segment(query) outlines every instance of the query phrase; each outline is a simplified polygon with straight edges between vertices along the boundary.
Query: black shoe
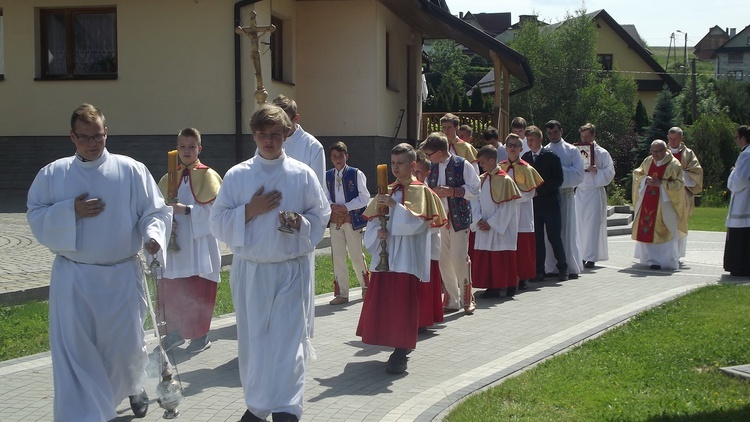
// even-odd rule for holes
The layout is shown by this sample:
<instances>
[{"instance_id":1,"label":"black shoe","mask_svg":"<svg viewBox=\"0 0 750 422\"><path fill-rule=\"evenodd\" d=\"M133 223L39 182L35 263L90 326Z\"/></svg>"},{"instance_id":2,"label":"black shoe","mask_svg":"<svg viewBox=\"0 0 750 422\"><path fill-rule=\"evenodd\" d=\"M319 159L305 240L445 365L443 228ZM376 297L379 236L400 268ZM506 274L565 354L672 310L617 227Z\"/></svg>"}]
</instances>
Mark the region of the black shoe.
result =
<instances>
[{"instance_id":1,"label":"black shoe","mask_svg":"<svg viewBox=\"0 0 750 422\"><path fill-rule=\"evenodd\" d=\"M515 295L518 289L518 287L516 286L511 286L507 288L506 293L506 297L511 298Z\"/></svg>"},{"instance_id":2,"label":"black shoe","mask_svg":"<svg viewBox=\"0 0 750 422\"><path fill-rule=\"evenodd\" d=\"M208 340L207 335L197 339L192 339L189 344L185 349L188 353L195 354L199 353L211 347L211 342Z\"/></svg>"},{"instance_id":3,"label":"black shoe","mask_svg":"<svg viewBox=\"0 0 750 422\"><path fill-rule=\"evenodd\" d=\"M593 268L595 266L595 262L591 261L584 261L584 268Z\"/></svg>"},{"instance_id":4,"label":"black shoe","mask_svg":"<svg viewBox=\"0 0 750 422\"><path fill-rule=\"evenodd\" d=\"M148 410L149 404L149 399L147 394L144 389L139 395L133 395L129 396L130 406L136 418L142 418L146 416Z\"/></svg>"},{"instance_id":5,"label":"black shoe","mask_svg":"<svg viewBox=\"0 0 750 422\"><path fill-rule=\"evenodd\" d=\"M575 273L569 273L568 276L569 279L577 279L579 278L579 274Z\"/></svg>"},{"instance_id":6,"label":"black shoe","mask_svg":"<svg viewBox=\"0 0 750 422\"><path fill-rule=\"evenodd\" d=\"M422 334L427 332L427 327L418 327L418 334Z\"/></svg>"},{"instance_id":7,"label":"black shoe","mask_svg":"<svg viewBox=\"0 0 750 422\"><path fill-rule=\"evenodd\" d=\"M296 415L285 412L276 412L272 413L272 421L275 422L298 422L299 420Z\"/></svg>"},{"instance_id":8,"label":"black shoe","mask_svg":"<svg viewBox=\"0 0 750 422\"><path fill-rule=\"evenodd\" d=\"M499 297L500 295L500 290L498 289L486 289L485 291L479 294L479 297L483 299Z\"/></svg>"},{"instance_id":9,"label":"black shoe","mask_svg":"<svg viewBox=\"0 0 750 422\"><path fill-rule=\"evenodd\" d=\"M520 280L519 283L518 289L521 290L527 290L528 288L527 280Z\"/></svg>"},{"instance_id":10,"label":"black shoe","mask_svg":"<svg viewBox=\"0 0 750 422\"><path fill-rule=\"evenodd\" d=\"M175 333L170 333L164 337L161 341L161 346L165 352L177 347L185 343L185 340L179 334Z\"/></svg>"},{"instance_id":11,"label":"black shoe","mask_svg":"<svg viewBox=\"0 0 750 422\"><path fill-rule=\"evenodd\" d=\"M264 419L262 419L258 417L252 413L248 410L246 410L241 419L240 422L258 422L267 421Z\"/></svg>"},{"instance_id":12,"label":"black shoe","mask_svg":"<svg viewBox=\"0 0 750 422\"><path fill-rule=\"evenodd\" d=\"M404 349L396 349L391 355L387 363L386 369L386 373L395 375L404 373L407 368L407 357Z\"/></svg>"},{"instance_id":13,"label":"black shoe","mask_svg":"<svg viewBox=\"0 0 750 422\"><path fill-rule=\"evenodd\" d=\"M530 281L542 282L545 280L546 274L542 272L543 273L537 273L536 279L530 279Z\"/></svg>"},{"instance_id":14,"label":"black shoe","mask_svg":"<svg viewBox=\"0 0 750 422\"><path fill-rule=\"evenodd\" d=\"M652 264L654 265L650 265L649 268L653 270L660 270L662 267L661 266L657 264Z\"/></svg>"},{"instance_id":15,"label":"black shoe","mask_svg":"<svg viewBox=\"0 0 750 422\"><path fill-rule=\"evenodd\" d=\"M568 281L569 279L569 278L568 274L564 273L562 273L558 276L558 280L562 282L563 281Z\"/></svg>"}]
</instances>

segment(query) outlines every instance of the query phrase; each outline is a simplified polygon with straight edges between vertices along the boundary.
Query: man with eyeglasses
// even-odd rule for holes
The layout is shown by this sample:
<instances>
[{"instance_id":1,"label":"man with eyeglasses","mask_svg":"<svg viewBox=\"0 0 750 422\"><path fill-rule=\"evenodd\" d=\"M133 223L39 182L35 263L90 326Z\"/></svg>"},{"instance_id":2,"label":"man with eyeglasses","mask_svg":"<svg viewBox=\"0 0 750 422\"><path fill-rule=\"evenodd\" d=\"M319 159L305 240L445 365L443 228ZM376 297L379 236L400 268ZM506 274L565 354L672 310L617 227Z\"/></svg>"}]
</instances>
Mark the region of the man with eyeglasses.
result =
<instances>
[{"instance_id":1,"label":"man with eyeglasses","mask_svg":"<svg viewBox=\"0 0 750 422\"><path fill-rule=\"evenodd\" d=\"M589 145L593 152L592 164L586 169L583 182L577 188L575 197L577 216L579 221L580 249L584 268L593 268L596 262L608 260L607 227L607 196L605 187L611 183L615 175L615 171L612 158L607 150L595 142L596 130L594 125L589 122L579 128L581 144Z\"/></svg>"},{"instance_id":2,"label":"man with eyeglasses","mask_svg":"<svg viewBox=\"0 0 750 422\"><path fill-rule=\"evenodd\" d=\"M637 241L634 256L643 264L655 270L666 269L674 270L679 268L680 252L678 226L685 209L684 204L685 196L683 192L684 186L682 167L677 159L668 151L666 143L662 140L654 140L651 145L651 153L633 173L632 197L635 204L635 212L632 233L632 238Z\"/></svg>"},{"instance_id":3,"label":"man with eyeglasses","mask_svg":"<svg viewBox=\"0 0 750 422\"><path fill-rule=\"evenodd\" d=\"M125 156L109 153L106 148L107 130L103 113L89 103L76 108L71 118L70 138L77 150L73 156L57 160L41 169L29 190L27 220L36 239L56 254L51 273L49 303L49 334L53 367L54 397L54 420L110 420L116 417L116 408L123 399L129 396L131 408L138 419L144 417L148 409L148 397L140 384L146 377L148 358L143 327L146 313L142 264L137 255L142 247L151 255L158 255L160 263L165 263L165 253L161 246L166 244L171 226L172 210L166 205L150 172L143 164Z\"/></svg>"}]
</instances>

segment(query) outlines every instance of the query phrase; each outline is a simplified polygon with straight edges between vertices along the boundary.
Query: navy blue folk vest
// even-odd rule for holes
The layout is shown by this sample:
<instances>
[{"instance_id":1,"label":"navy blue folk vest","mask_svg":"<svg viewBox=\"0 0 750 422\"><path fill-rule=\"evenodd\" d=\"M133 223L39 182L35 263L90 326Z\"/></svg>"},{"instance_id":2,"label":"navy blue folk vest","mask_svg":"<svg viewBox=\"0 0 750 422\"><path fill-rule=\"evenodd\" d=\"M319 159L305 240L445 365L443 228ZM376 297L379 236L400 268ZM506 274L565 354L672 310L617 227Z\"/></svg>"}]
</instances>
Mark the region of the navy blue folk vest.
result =
<instances>
[{"instance_id":1,"label":"navy blue folk vest","mask_svg":"<svg viewBox=\"0 0 750 422\"><path fill-rule=\"evenodd\" d=\"M355 198L359 195L357 180L357 175L358 169L347 165L344 170L342 180L345 202L348 202ZM352 222L352 227L354 230L358 230L366 226L367 220L363 218L361 215L367 207L363 207L359 209L350 211L349 212ZM326 171L326 184L333 204L336 201L335 194L335 168Z\"/></svg>"},{"instance_id":2,"label":"navy blue folk vest","mask_svg":"<svg viewBox=\"0 0 750 422\"><path fill-rule=\"evenodd\" d=\"M460 231L469 228L472 222L472 216L471 207L469 201L463 198L451 197L447 198L448 206L448 210L451 227L456 231ZM456 155L451 155L445 170L445 174L446 186L458 188L463 186L465 183L463 176L464 166L466 162L465 159ZM436 188L439 175L439 164L432 163L430 175L428 179L428 185L432 188Z\"/></svg>"}]
</instances>

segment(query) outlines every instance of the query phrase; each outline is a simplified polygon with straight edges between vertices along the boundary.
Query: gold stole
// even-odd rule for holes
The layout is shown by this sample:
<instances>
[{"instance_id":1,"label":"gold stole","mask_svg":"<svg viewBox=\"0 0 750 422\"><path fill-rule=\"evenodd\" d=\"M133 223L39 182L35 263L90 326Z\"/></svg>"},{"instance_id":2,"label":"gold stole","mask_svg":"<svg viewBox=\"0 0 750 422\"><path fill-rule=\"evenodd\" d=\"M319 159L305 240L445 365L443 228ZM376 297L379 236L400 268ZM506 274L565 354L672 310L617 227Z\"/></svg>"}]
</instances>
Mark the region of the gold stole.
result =
<instances>
[{"instance_id":1,"label":"gold stole","mask_svg":"<svg viewBox=\"0 0 750 422\"><path fill-rule=\"evenodd\" d=\"M204 204L212 202L216 198L222 183L222 179L216 171L204 165L197 160L187 167L189 180L191 191L197 204ZM162 194L166 199L168 180L167 174L159 180L159 187ZM177 167L178 177L182 177L182 174L186 167L181 164Z\"/></svg>"},{"instance_id":2,"label":"gold stole","mask_svg":"<svg viewBox=\"0 0 750 422\"><path fill-rule=\"evenodd\" d=\"M632 239L647 243L663 243L669 241L680 233L671 233L669 229L664 223L662 213L661 189L657 187L657 195L649 195L647 190L651 187L646 187L641 208L633 223ZM659 177L677 216L678 222L678 231L682 231L683 216L685 212L684 205L685 195L683 191L684 185L682 178L682 169L679 163L668 151L664 163L659 169L663 177ZM640 167L633 171L633 203L637 204L640 196L638 192L642 179L648 176L655 177L651 170L654 165L653 159L650 155L643 162ZM647 223L644 219L645 215L651 210L647 203L648 196L656 196L654 209L655 213ZM648 236L639 238L649 229L652 234ZM642 223L652 224L651 228L641 227ZM648 242L649 236L652 236L652 240Z\"/></svg>"},{"instance_id":3,"label":"gold stole","mask_svg":"<svg viewBox=\"0 0 750 422\"><path fill-rule=\"evenodd\" d=\"M412 179L408 184L402 184L397 181L388 186L389 195L392 195L394 191L399 190L403 192L401 204L415 216L432 222L431 227L439 227L447 223L447 217L439 197L426 185L418 181L413 176ZM372 200L362 215L369 220L380 216L379 208L376 200Z\"/></svg>"},{"instance_id":4,"label":"gold stole","mask_svg":"<svg viewBox=\"0 0 750 422\"><path fill-rule=\"evenodd\" d=\"M517 186L510 177L505 177L508 175L499 166L488 172L483 173L480 177L480 189L486 189L485 182L489 181L490 195L493 202L498 204L522 197Z\"/></svg>"},{"instance_id":5,"label":"gold stole","mask_svg":"<svg viewBox=\"0 0 750 422\"><path fill-rule=\"evenodd\" d=\"M543 179L535 169L526 162L520 159L511 164L507 159L498 164L504 172L509 173L508 169L513 168L513 173L512 178L521 192L528 192L539 187L544 183Z\"/></svg>"},{"instance_id":6,"label":"gold stole","mask_svg":"<svg viewBox=\"0 0 750 422\"><path fill-rule=\"evenodd\" d=\"M454 143L450 144L454 149L457 155L463 158L469 162L469 163L473 163L477 161L477 151L473 145L459 139Z\"/></svg>"}]
</instances>

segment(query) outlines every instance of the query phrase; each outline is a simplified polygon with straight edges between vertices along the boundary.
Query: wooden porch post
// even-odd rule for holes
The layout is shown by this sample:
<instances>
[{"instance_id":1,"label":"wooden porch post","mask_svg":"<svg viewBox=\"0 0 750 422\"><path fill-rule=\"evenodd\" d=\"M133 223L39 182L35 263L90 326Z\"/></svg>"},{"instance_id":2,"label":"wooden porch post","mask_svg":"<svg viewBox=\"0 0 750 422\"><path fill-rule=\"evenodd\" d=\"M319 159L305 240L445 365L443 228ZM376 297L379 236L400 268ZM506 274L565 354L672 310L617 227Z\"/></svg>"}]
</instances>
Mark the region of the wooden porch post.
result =
<instances>
[{"instance_id":1,"label":"wooden porch post","mask_svg":"<svg viewBox=\"0 0 750 422\"><path fill-rule=\"evenodd\" d=\"M495 51L489 51L493 62L494 88L494 99L495 106L493 112L493 126L497 127L502 137L509 129L509 79L510 77L508 69L504 66L500 58Z\"/></svg>"}]
</instances>

